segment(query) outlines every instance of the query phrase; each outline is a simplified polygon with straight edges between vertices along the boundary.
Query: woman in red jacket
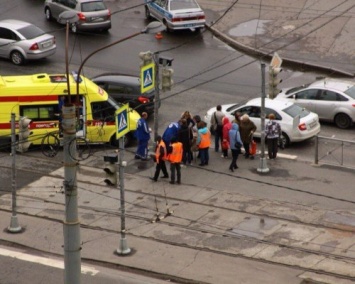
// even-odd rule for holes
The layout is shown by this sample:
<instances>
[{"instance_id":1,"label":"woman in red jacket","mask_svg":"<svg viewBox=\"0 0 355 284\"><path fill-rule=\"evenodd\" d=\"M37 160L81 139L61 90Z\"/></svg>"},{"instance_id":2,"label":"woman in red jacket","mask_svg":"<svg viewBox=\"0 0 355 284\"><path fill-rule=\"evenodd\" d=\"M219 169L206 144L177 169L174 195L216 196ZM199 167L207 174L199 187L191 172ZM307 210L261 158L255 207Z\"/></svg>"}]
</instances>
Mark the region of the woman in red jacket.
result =
<instances>
[{"instance_id":1,"label":"woman in red jacket","mask_svg":"<svg viewBox=\"0 0 355 284\"><path fill-rule=\"evenodd\" d=\"M229 119L225 116L222 120L223 125L222 134L222 158L227 158L228 156L228 149L230 148L229 133L230 128L231 130L232 125Z\"/></svg>"}]
</instances>

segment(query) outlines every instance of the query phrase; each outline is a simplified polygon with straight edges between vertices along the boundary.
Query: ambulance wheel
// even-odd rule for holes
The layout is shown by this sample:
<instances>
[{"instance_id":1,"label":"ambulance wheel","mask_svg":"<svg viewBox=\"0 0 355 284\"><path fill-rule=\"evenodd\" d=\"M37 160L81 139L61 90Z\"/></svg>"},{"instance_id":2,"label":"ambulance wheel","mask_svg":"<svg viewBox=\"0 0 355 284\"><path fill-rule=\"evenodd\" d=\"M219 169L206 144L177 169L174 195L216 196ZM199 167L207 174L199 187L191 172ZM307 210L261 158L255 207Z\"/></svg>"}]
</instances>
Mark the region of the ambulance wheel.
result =
<instances>
[{"instance_id":1,"label":"ambulance wheel","mask_svg":"<svg viewBox=\"0 0 355 284\"><path fill-rule=\"evenodd\" d=\"M16 65L23 65L25 63L25 59L21 52L14 50L16 51L11 52L10 57L11 62Z\"/></svg>"}]
</instances>

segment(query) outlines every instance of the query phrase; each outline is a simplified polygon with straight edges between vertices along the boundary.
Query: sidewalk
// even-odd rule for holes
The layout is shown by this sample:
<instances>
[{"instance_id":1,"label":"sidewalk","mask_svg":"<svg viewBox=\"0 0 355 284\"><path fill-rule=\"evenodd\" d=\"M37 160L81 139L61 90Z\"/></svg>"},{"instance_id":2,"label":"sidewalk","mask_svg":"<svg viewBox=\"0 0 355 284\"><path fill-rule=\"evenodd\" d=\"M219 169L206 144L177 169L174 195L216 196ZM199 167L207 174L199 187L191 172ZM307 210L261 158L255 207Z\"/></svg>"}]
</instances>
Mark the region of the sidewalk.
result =
<instances>
[{"instance_id":1,"label":"sidewalk","mask_svg":"<svg viewBox=\"0 0 355 284\"><path fill-rule=\"evenodd\" d=\"M125 172L127 244L133 251L129 256L121 257L114 254L120 241L119 191L115 188L105 186L103 166L102 154L89 158L80 168L78 177L80 222L82 226L81 237L83 243L82 258L118 264L165 275L173 279L192 279L186 283L274 283L300 283L304 277L325 281L319 283L353 283L349 281L316 275L316 271L328 272L355 278L354 265L350 258L355 256L355 234L350 232L355 229L355 214L351 196L345 196L342 191L338 200L339 188L350 188L354 172L315 166L300 161L281 158L268 162L270 169L269 174L261 174L257 171L259 159L251 160L240 157L239 168L234 174L227 171L230 160L223 159L211 149L211 164L207 167L192 166L182 170L182 185L171 185L166 181L152 182L149 178L154 172L154 162L143 162L135 160L132 153L126 151L125 157L128 162ZM10 234L3 231L0 235L2 239L40 250L61 255L63 251L62 221L64 217L64 198L60 190L63 179L63 167L47 177L42 178L19 191L17 204L20 224L26 229L21 234ZM11 195L1 197L1 208L11 211ZM168 207L174 213L155 223L157 206L161 216L165 216ZM7 213L0 221L2 228L9 226L11 213ZM319 198L330 199L325 209L320 206ZM347 228L347 233L337 234L336 228ZM328 257L320 252L329 251L333 256ZM347 206L343 200L348 198L350 202ZM325 228L321 226L329 226L335 229Z\"/></svg>"}]
</instances>

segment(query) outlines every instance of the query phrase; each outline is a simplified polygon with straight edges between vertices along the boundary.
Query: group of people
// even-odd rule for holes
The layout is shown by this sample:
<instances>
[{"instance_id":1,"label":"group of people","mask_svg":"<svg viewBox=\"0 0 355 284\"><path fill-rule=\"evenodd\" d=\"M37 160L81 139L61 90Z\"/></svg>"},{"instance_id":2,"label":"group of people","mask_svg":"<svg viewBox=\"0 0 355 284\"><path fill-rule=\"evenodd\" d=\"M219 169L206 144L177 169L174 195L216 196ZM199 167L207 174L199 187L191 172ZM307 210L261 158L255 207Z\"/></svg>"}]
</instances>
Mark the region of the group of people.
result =
<instances>
[{"instance_id":1,"label":"group of people","mask_svg":"<svg viewBox=\"0 0 355 284\"><path fill-rule=\"evenodd\" d=\"M218 105L211 118L211 132L213 132L215 136L215 151L218 152L220 145L222 150L222 158L227 158L229 149L231 150L232 158L232 162L230 165L229 170L233 172L233 170L238 168L236 161L241 151L241 147L237 145L238 143L242 145L245 151L244 155L247 160L249 158L254 159L255 151L254 146L252 150L250 146L254 144L253 135L257 128L256 126L248 114L241 114L237 112L235 114L235 118L231 123L228 117L223 113L220 105ZM269 159L275 159L278 151L278 146L281 140L281 126L275 119L275 114L272 113L268 115L269 120L265 127L265 137L267 142ZM254 118L254 113L249 114ZM235 136L238 142L236 145L236 141Z\"/></svg>"},{"instance_id":2,"label":"group of people","mask_svg":"<svg viewBox=\"0 0 355 284\"><path fill-rule=\"evenodd\" d=\"M200 116L192 116L188 110L184 112L178 122L170 123L162 136L156 137L155 153L153 157L156 164L155 174L151 179L157 182L161 171L164 175L160 178L169 178L169 174L166 166L166 161L170 162L170 184L181 184L181 166L191 165L194 156L193 152L197 152L197 156L200 160L199 166L205 166L209 164L209 149L211 145L211 135L214 134L215 151L219 152L220 147L222 152L222 158L227 158L230 149L232 159L228 169L232 172L238 168L237 161L243 147L245 151L244 158L254 158L254 154L249 147L253 141L253 135L256 130L256 126L247 114L236 113L234 121L230 121L228 117L223 113L220 105L218 105L211 118L211 126L209 130L206 122L202 120ZM138 141L138 145L135 157L137 159L148 160L148 143L150 139L150 129L146 121L148 116L145 112L141 116L137 124L136 137ZM275 159L277 155L279 141L281 134L281 129L280 124L275 121L275 115L270 113L268 122L266 125L265 130L268 146L268 154L270 159Z\"/></svg>"}]
</instances>

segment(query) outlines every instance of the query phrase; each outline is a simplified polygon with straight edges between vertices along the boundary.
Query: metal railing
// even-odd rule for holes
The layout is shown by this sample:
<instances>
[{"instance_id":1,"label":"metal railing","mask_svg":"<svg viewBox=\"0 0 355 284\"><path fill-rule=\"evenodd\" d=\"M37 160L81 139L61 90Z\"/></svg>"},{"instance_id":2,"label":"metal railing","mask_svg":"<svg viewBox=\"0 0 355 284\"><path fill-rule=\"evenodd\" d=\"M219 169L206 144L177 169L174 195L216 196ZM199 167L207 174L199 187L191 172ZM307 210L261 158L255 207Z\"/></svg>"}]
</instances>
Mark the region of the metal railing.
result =
<instances>
[{"instance_id":1,"label":"metal railing","mask_svg":"<svg viewBox=\"0 0 355 284\"><path fill-rule=\"evenodd\" d=\"M314 163L318 165L319 163L324 164L338 166L348 168L355 169L355 141L344 140L333 138L321 136L315 136L315 156Z\"/></svg>"}]
</instances>

